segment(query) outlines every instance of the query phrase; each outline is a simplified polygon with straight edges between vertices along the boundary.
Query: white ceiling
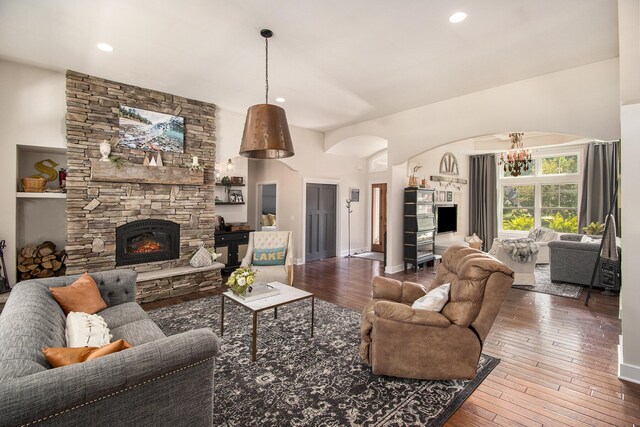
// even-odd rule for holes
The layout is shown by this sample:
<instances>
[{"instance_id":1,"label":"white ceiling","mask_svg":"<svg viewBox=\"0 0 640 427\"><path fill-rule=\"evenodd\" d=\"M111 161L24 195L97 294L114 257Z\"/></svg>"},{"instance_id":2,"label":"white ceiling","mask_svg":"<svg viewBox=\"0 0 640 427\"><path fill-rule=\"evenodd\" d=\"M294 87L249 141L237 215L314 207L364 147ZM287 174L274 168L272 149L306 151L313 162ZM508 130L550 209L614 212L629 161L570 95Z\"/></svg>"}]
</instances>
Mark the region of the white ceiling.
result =
<instances>
[{"instance_id":1,"label":"white ceiling","mask_svg":"<svg viewBox=\"0 0 640 427\"><path fill-rule=\"evenodd\" d=\"M511 82L618 56L617 31L617 2L610 0L406 0L399 2L384 0L241 0L106 0L0 0L0 57L56 69L68 69L210 102L228 110L244 113L249 105L264 102L264 41L258 31L266 27L275 31L270 43L270 98L286 97L285 109L291 124L318 130L327 130ZM448 22L449 14L462 9L470 15L466 21L455 25ZM108 42L116 48L111 54L96 50L97 42Z\"/></svg>"}]
</instances>

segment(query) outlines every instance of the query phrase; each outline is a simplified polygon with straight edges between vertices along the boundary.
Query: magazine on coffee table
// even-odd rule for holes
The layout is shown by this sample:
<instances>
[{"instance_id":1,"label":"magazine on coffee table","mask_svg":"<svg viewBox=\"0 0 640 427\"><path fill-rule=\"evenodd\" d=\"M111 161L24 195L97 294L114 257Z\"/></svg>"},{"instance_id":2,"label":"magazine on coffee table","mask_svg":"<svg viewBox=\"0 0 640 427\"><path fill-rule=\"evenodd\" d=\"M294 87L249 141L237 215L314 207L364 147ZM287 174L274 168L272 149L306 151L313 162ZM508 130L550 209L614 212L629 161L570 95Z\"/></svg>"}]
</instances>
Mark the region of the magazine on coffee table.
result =
<instances>
[{"instance_id":1,"label":"magazine on coffee table","mask_svg":"<svg viewBox=\"0 0 640 427\"><path fill-rule=\"evenodd\" d=\"M273 296L280 294L280 290L268 284L258 284L250 287L251 290L247 290L244 295L239 295L239 297L246 302L257 300Z\"/></svg>"}]
</instances>

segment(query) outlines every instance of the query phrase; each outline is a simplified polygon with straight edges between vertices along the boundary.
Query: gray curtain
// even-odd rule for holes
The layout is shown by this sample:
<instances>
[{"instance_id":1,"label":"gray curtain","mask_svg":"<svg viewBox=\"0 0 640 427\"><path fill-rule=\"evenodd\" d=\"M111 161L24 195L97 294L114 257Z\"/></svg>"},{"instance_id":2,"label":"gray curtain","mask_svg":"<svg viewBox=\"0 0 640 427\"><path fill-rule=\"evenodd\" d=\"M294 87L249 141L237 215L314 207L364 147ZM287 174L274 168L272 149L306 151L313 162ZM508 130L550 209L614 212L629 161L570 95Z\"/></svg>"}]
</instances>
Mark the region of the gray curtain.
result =
<instances>
[{"instance_id":1,"label":"gray curtain","mask_svg":"<svg viewBox=\"0 0 640 427\"><path fill-rule=\"evenodd\" d=\"M583 173L581 202L579 216L578 231L582 233L582 228L593 222L603 223L609 211L614 196L615 186L619 170L619 141L612 142L593 142L587 145ZM614 208L613 214L616 224L619 224L618 209Z\"/></svg>"},{"instance_id":2,"label":"gray curtain","mask_svg":"<svg viewBox=\"0 0 640 427\"><path fill-rule=\"evenodd\" d=\"M470 156L470 205L469 209L470 221L470 234L475 233L484 241L483 246L486 251L491 247L494 238L498 236L497 211L497 192L496 159L494 154L485 154L487 155Z\"/></svg>"}]
</instances>

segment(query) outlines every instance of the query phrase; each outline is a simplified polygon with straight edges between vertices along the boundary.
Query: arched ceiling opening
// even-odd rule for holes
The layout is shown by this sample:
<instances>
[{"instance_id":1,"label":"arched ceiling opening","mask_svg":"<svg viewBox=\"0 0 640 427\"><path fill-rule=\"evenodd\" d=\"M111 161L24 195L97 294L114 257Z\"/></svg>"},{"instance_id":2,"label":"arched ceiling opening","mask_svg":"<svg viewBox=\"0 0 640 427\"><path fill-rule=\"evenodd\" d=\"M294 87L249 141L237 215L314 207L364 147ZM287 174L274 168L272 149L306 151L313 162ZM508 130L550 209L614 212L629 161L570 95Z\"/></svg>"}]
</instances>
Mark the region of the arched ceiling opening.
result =
<instances>
[{"instance_id":1,"label":"arched ceiling opening","mask_svg":"<svg viewBox=\"0 0 640 427\"><path fill-rule=\"evenodd\" d=\"M326 150L326 153L331 154L339 155L362 158L367 158L376 153L388 148L388 142L386 139L370 135L358 135L339 141Z\"/></svg>"}]
</instances>

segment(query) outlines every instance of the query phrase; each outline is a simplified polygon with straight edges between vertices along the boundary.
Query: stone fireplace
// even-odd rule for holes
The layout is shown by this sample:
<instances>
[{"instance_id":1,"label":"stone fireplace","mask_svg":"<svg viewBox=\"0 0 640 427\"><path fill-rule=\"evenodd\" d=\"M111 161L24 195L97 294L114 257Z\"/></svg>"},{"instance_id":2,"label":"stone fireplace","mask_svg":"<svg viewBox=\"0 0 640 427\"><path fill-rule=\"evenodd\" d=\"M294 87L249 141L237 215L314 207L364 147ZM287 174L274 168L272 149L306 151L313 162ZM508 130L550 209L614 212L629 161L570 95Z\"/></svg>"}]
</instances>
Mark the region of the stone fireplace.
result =
<instances>
[{"instance_id":1,"label":"stone fireplace","mask_svg":"<svg viewBox=\"0 0 640 427\"><path fill-rule=\"evenodd\" d=\"M129 222L116 228L116 266L129 265L175 259L179 259L180 229L180 225L172 221L153 219L146 219Z\"/></svg>"},{"instance_id":2,"label":"stone fireplace","mask_svg":"<svg viewBox=\"0 0 640 427\"><path fill-rule=\"evenodd\" d=\"M215 192L214 170L215 160L215 105L160 92L106 80L71 71L67 71L67 106L66 125L68 166L67 187L67 274L108 270L116 268L129 268L138 271L138 301L144 302L221 286L220 270L194 269L189 266L189 258L201 245L214 246ZM100 162L100 143L111 139L119 129L118 111L121 105L184 117L184 153L162 151L163 167L143 166L147 152L118 145L114 145L110 155L124 159L124 165L117 168L109 162ZM188 169L193 157L197 155L205 170L195 172Z\"/></svg>"}]
</instances>

